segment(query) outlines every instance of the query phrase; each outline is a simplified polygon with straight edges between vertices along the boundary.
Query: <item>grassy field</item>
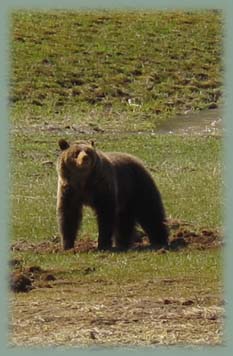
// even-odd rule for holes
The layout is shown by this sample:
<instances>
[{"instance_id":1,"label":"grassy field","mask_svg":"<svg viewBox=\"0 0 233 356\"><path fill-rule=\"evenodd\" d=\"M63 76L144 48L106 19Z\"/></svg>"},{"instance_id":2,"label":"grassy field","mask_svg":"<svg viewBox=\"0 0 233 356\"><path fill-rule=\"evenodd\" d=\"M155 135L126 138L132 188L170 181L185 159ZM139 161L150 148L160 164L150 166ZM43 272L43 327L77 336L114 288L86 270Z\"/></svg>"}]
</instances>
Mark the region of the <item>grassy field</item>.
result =
<instances>
[{"instance_id":1,"label":"grassy field","mask_svg":"<svg viewBox=\"0 0 233 356\"><path fill-rule=\"evenodd\" d=\"M123 124L125 130L153 130L159 122L176 113L212 107L218 103L222 90L222 27L221 16L215 12L113 12L93 12L83 13L59 11L55 12L18 12L12 15L12 81L11 100L13 104L13 122L21 125L54 121L58 123L95 125L97 129L121 129Z\"/></svg>"},{"instance_id":2,"label":"grassy field","mask_svg":"<svg viewBox=\"0 0 233 356\"><path fill-rule=\"evenodd\" d=\"M10 86L11 134L11 238L12 284L15 290L20 286L22 275L28 285L28 293L11 293L11 325L10 344L15 345L46 345L87 346L180 344L215 345L221 343L223 330L222 261L221 241L223 224L222 207L222 143L220 135L158 135L155 130L161 122L177 115L200 110L207 109L218 108L222 101L222 18L218 12L66 12L62 11L40 12L19 11L12 14L11 48L12 52L12 73ZM61 136L69 140L94 139L98 148L107 151L124 151L135 155L142 159L152 174L162 194L171 230L170 240L179 243L168 251L150 251L142 244L126 253L96 251L97 228L94 214L87 207L76 250L64 253L60 248L56 217L56 175L55 164L59 152L57 142Z\"/></svg>"}]
</instances>

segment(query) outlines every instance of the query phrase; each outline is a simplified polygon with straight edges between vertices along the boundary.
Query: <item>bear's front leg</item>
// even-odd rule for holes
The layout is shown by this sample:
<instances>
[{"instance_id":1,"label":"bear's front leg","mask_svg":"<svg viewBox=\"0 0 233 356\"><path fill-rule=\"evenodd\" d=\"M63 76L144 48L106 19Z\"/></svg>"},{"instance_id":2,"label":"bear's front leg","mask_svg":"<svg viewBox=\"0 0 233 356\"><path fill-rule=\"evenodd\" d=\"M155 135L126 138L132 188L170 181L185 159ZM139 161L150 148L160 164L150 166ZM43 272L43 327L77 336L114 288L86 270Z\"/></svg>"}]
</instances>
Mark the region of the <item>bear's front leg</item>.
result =
<instances>
[{"instance_id":1,"label":"bear's front leg","mask_svg":"<svg viewBox=\"0 0 233 356\"><path fill-rule=\"evenodd\" d=\"M61 235L62 239L62 245L64 250L66 250L74 248L75 238L81 222L82 216L82 206L77 198L77 194L73 188L69 186L64 186L60 185L58 188L57 201L57 208L58 222Z\"/></svg>"},{"instance_id":2,"label":"bear's front leg","mask_svg":"<svg viewBox=\"0 0 233 356\"><path fill-rule=\"evenodd\" d=\"M113 199L106 199L102 198L99 203L96 207L97 218L98 224L99 233L98 238L98 249L101 250L108 250L112 248L112 242L115 225L115 203Z\"/></svg>"}]
</instances>

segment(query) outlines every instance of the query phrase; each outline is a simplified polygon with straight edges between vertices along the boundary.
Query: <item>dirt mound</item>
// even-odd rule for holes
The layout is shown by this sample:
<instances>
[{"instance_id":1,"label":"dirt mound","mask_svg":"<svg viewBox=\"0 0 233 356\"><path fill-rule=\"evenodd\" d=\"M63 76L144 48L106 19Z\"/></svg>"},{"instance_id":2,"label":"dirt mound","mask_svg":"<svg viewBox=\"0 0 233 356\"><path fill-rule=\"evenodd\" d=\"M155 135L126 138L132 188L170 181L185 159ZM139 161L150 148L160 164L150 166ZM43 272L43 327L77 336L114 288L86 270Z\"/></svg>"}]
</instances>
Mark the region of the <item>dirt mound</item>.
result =
<instances>
[{"instance_id":1,"label":"dirt mound","mask_svg":"<svg viewBox=\"0 0 233 356\"><path fill-rule=\"evenodd\" d=\"M32 282L30 278L25 274L21 272L15 271L13 272L12 273L10 279L10 287L12 291L17 292L26 292L30 291L33 287L32 286Z\"/></svg>"},{"instance_id":2,"label":"dirt mound","mask_svg":"<svg viewBox=\"0 0 233 356\"><path fill-rule=\"evenodd\" d=\"M171 232L170 237L170 250L177 250L182 248L201 249L206 249L219 247L223 245L223 235L221 231L217 229L200 229L199 231L195 231L195 226L189 223L184 222L177 220L170 220L168 223Z\"/></svg>"},{"instance_id":3,"label":"dirt mound","mask_svg":"<svg viewBox=\"0 0 233 356\"><path fill-rule=\"evenodd\" d=\"M40 266L35 266L23 267L23 261L17 259L17 264L15 264L15 260L11 260L9 265L13 266L12 271L10 277L10 289L14 292L18 293L19 292L28 292L35 288L41 288L45 287L50 288L51 286L49 282L55 281L56 279L54 275L48 271L43 270Z\"/></svg>"},{"instance_id":4,"label":"dirt mound","mask_svg":"<svg viewBox=\"0 0 233 356\"><path fill-rule=\"evenodd\" d=\"M192 224L176 220L169 220L168 224L170 231L169 249L173 251L179 250L184 248L195 249L204 249L220 247L223 243L222 233L218 230L210 229L202 229L196 232ZM38 243L34 243L27 240L18 241L12 244L11 249L13 251L32 251L36 253L55 253L62 252L62 250L59 237L53 237L49 240ZM75 247L72 251L75 253L80 253L84 252L97 251L97 242L86 235L82 240L77 241ZM137 230L134 235L132 249L143 250L150 247L147 236L141 231ZM118 250L113 248L113 252Z\"/></svg>"}]
</instances>

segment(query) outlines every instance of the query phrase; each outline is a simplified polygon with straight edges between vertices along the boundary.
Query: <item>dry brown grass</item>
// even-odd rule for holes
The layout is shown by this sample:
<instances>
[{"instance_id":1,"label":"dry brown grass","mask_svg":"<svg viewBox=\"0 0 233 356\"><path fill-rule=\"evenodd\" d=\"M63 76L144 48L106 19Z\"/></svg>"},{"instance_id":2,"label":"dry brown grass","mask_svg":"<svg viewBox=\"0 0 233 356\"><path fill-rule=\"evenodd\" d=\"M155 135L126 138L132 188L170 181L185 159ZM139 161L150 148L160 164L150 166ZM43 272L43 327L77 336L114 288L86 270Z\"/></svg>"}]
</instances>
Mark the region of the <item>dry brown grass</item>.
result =
<instances>
[{"instance_id":1,"label":"dry brown grass","mask_svg":"<svg viewBox=\"0 0 233 356\"><path fill-rule=\"evenodd\" d=\"M65 285L57 286L51 289L36 289L26 296L21 294L11 298L12 308L11 332L10 345L39 346L56 346L63 345L68 346L101 345L105 346L122 345L177 345L216 345L222 342L223 323L222 325L223 307L220 301L216 301L215 296L206 295L196 299L172 298L157 298L156 283L150 287L156 292L154 297L142 296L137 285L130 285L118 294L104 296L95 293L90 300L86 301L84 296L80 289L84 287Z\"/></svg>"}]
</instances>

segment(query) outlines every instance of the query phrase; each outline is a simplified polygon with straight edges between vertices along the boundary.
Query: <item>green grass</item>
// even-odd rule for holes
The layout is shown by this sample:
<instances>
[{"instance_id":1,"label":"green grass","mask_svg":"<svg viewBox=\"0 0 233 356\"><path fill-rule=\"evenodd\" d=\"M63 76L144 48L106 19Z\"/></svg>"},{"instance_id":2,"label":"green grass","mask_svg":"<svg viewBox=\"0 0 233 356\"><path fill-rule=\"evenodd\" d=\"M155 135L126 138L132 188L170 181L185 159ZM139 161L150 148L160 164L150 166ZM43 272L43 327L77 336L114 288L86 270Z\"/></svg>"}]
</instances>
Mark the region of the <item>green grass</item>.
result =
<instances>
[{"instance_id":1,"label":"green grass","mask_svg":"<svg viewBox=\"0 0 233 356\"><path fill-rule=\"evenodd\" d=\"M20 253L24 260L23 267L39 265L46 270L53 270L69 279L77 281L83 279L84 274L87 282L94 282L99 279L106 282L120 282L125 283L156 278L173 278L177 277L184 279L188 276L192 279L198 271L198 278L200 279L205 276L209 278L214 275L217 277L220 264L219 260L220 250L213 250L206 254L201 251L187 251L178 253L172 252L161 254L149 251L145 252L133 251L119 253L99 252L86 252L75 254L68 252L57 254L42 254Z\"/></svg>"},{"instance_id":2,"label":"green grass","mask_svg":"<svg viewBox=\"0 0 233 356\"><path fill-rule=\"evenodd\" d=\"M98 252L74 254L70 253L48 254L16 253L14 257L19 257L23 262L23 269L32 266L39 266L44 270L51 273L59 280L64 280L72 286L72 283L79 288L79 295L87 293L86 297L88 301L94 298L87 291L93 290L106 296L124 293L124 290L134 290L135 296L142 293L141 289L144 289L143 294L154 298L159 297L163 298L174 295L177 298L193 298L195 294L197 299L211 291L213 293L211 297L217 300L219 291L222 286L222 271L221 254L219 250L211 250L207 253L193 250L195 251L189 252L158 254L151 252L136 252L132 251L127 253L104 253Z\"/></svg>"},{"instance_id":3,"label":"green grass","mask_svg":"<svg viewBox=\"0 0 233 356\"><path fill-rule=\"evenodd\" d=\"M177 12L179 11L147 12L138 11L130 12L111 12L105 11L77 12L56 11L52 12L18 11L12 14L12 69L11 88L12 118L13 122L22 125L34 123L51 122L75 124L92 123L105 130L116 129L135 130L153 130L159 122L178 113L207 108L214 103L218 106L222 91L222 18L220 13L213 11Z\"/></svg>"}]
</instances>

